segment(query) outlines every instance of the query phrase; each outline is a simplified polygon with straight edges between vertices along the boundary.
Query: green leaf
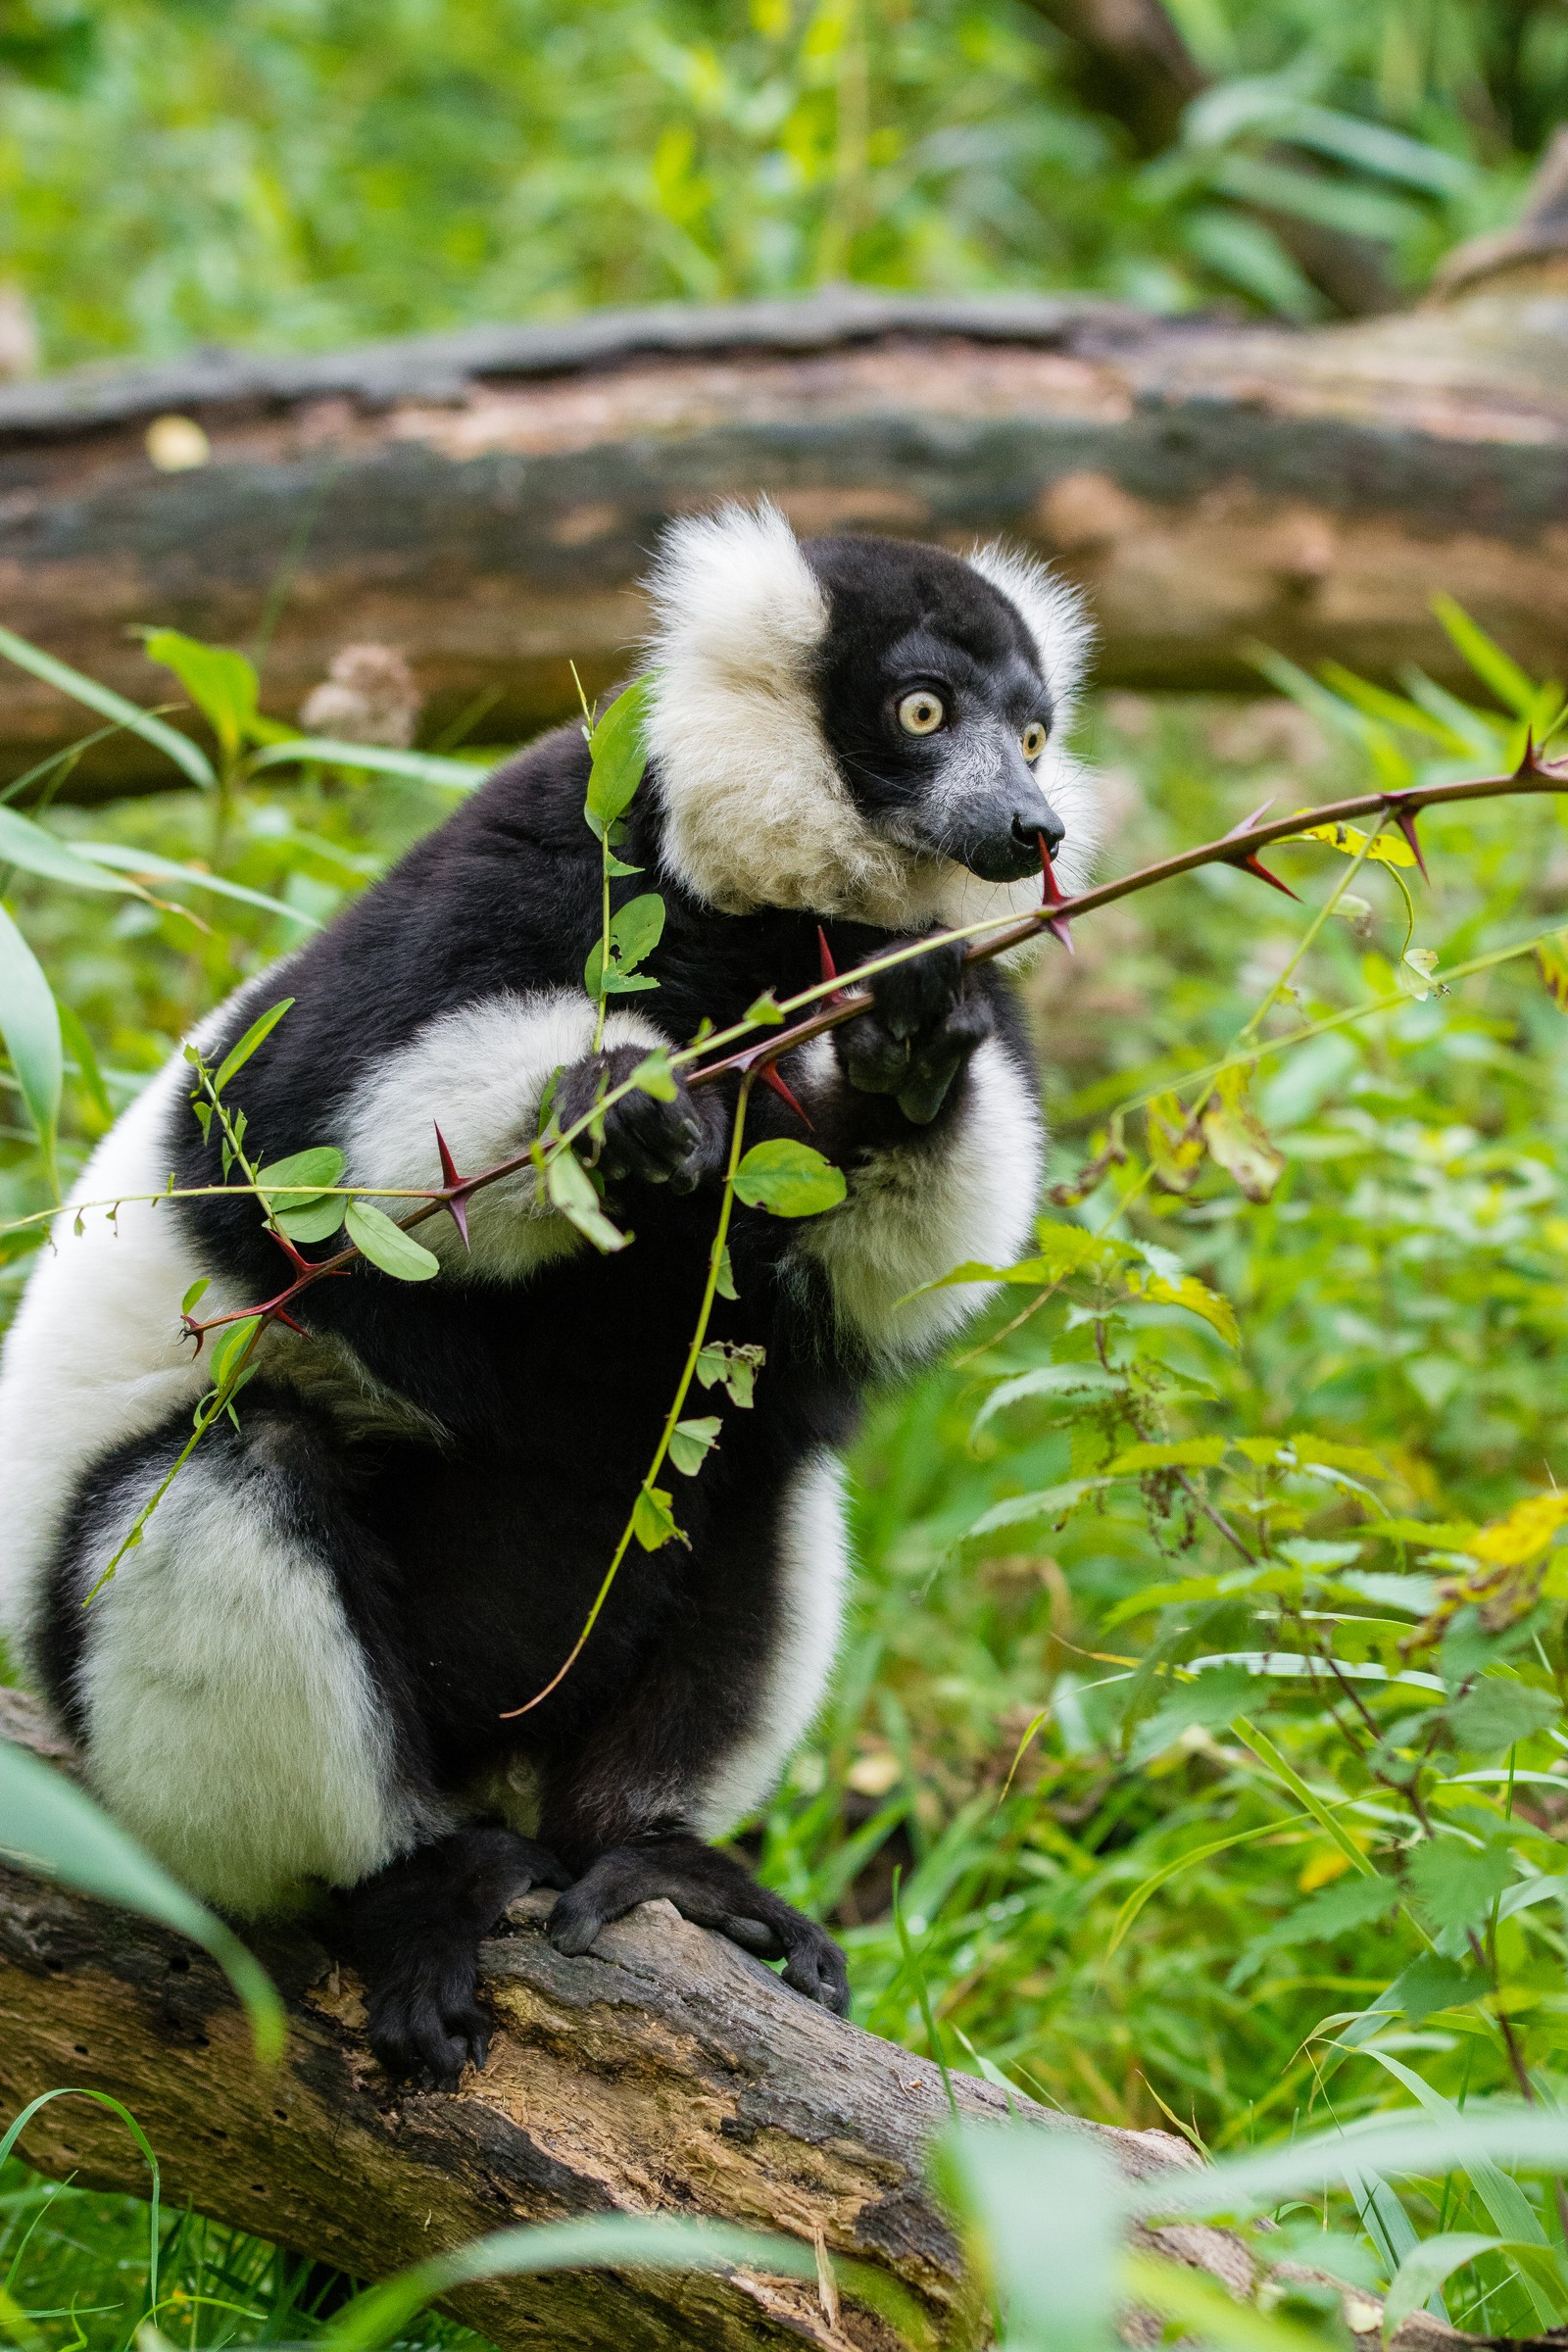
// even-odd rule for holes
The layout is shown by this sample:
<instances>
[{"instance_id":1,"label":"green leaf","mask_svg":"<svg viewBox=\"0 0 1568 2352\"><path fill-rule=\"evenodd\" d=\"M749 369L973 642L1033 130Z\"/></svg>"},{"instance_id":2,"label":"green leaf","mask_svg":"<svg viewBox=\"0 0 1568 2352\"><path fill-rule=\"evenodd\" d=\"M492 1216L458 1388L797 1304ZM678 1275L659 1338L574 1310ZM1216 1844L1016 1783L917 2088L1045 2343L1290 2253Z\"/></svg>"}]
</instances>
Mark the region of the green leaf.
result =
<instances>
[{"instance_id":1,"label":"green leaf","mask_svg":"<svg viewBox=\"0 0 1568 2352\"><path fill-rule=\"evenodd\" d=\"M225 762L232 761L252 733L258 710L258 678L254 666L244 655L230 649L207 644L169 627L144 632L143 643L150 659L172 671L213 727Z\"/></svg>"},{"instance_id":2,"label":"green leaf","mask_svg":"<svg viewBox=\"0 0 1568 2352\"><path fill-rule=\"evenodd\" d=\"M211 1277L199 1277L187 1289L180 1301L180 1312L182 1316L190 1314L211 1286Z\"/></svg>"},{"instance_id":3,"label":"green leaf","mask_svg":"<svg viewBox=\"0 0 1568 2352\"><path fill-rule=\"evenodd\" d=\"M644 1486L639 1492L633 1509L633 1534L640 1546L648 1552L655 1551L673 1540L685 1544L687 1539L674 1520L671 1507L673 1497L668 1491Z\"/></svg>"},{"instance_id":4,"label":"green leaf","mask_svg":"<svg viewBox=\"0 0 1568 2352\"><path fill-rule=\"evenodd\" d=\"M247 1029L220 1065L213 1082L215 1091L220 1095L228 1083L296 1002L291 997L276 1002Z\"/></svg>"},{"instance_id":5,"label":"green leaf","mask_svg":"<svg viewBox=\"0 0 1568 2352\"><path fill-rule=\"evenodd\" d=\"M1471 1928L1486 1920L1494 1903L1516 1875L1512 1854L1506 1840L1495 1838L1477 1850L1448 1838L1432 1838L1417 1845L1407 1860L1410 1885L1430 1927L1437 1931Z\"/></svg>"},{"instance_id":6,"label":"green leaf","mask_svg":"<svg viewBox=\"0 0 1568 2352\"><path fill-rule=\"evenodd\" d=\"M4 1851L24 1868L122 1906L175 1930L208 1950L225 1972L248 2011L258 2055L270 2063L281 2053L285 2025L281 2002L265 1972L229 1930L154 1862L87 1794L56 1771L13 1743L0 1740L0 1818Z\"/></svg>"},{"instance_id":7,"label":"green leaf","mask_svg":"<svg viewBox=\"0 0 1568 2352\"><path fill-rule=\"evenodd\" d=\"M1241 1344L1240 1328L1230 1301L1188 1273L1169 1275L1138 1267L1127 1268L1125 1277L1130 1294L1153 1302L1173 1304L1195 1314L1209 1325L1228 1346L1239 1350Z\"/></svg>"},{"instance_id":8,"label":"green leaf","mask_svg":"<svg viewBox=\"0 0 1568 2352\"><path fill-rule=\"evenodd\" d=\"M1556 1722L1561 1712L1554 1692L1502 1677L1488 1677L1476 1683L1465 1696L1449 1704L1446 1714L1459 1745L1482 1759L1498 1755Z\"/></svg>"},{"instance_id":9,"label":"green leaf","mask_svg":"<svg viewBox=\"0 0 1568 2352\"><path fill-rule=\"evenodd\" d=\"M782 1024L785 1016L776 1000L773 992L770 988L758 997L748 1007L743 1017L749 1023L771 1026Z\"/></svg>"},{"instance_id":10,"label":"green leaf","mask_svg":"<svg viewBox=\"0 0 1568 2352\"><path fill-rule=\"evenodd\" d=\"M1106 1467L1105 1475L1141 1474L1167 1468L1214 1468L1222 1462L1227 1441L1222 1437L1206 1437L1167 1443L1141 1443L1121 1450Z\"/></svg>"},{"instance_id":11,"label":"green leaf","mask_svg":"<svg viewBox=\"0 0 1568 2352\"><path fill-rule=\"evenodd\" d=\"M1430 2015L1476 2000L1490 1989L1486 1978L1436 1952L1426 1952L1401 1972L1383 1997L1391 2009L1396 2009L1413 2026L1418 2026Z\"/></svg>"},{"instance_id":12,"label":"green leaf","mask_svg":"<svg viewBox=\"0 0 1568 2352\"><path fill-rule=\"evenodd\" d=\"M172 883L256 907L309 929L320 928L318 919L286 902L209 871L127 845L109 842L79 842L73 845L79 858L125 873L139 883L148 880Z\"/></svg>"},{"instance_id":13,"label":"green leaf","mask_svg":"<svg viewBox=\"0 0 1568 2352\"><path fill-rule=\"evenodd\" d=\"M609 928L610 962L608 970L603 966L604 941L596 942L585 966L584 988L591 998L653 988L659 984L649 976L635 976L636 968L658 945L664 927L665 909L663 899L657 893L643 893L629 901L612 915Z\"/></svg>"},{"instance_id":14,"label":"green leaf","mask_svg":"<svg viewBox=\"0 0 1568 2352\"><path fill-rule=\"evenodd\" d=\"M604 841L611 826L624 814L640 786L647 762L646 723L653 677L646 673L630 684L607 709L588 737L593 760L584 807L585 820L598 839Z\"/></svg>"},{"instance_id":15,"label":"green leaf","mask_svg":"<svg viewBox=\"0 0 1568 2352\"><path fill-rule=\"evenodd\" d=\"M64 1057L59 1013L52 990L28 944L5 908L0 906L0 1032L46 1161L52 1168L63 1084Z\"/></svg>"},{"instance_id":16,"label":"green leaf","mask_svg":"<svg viewBox=\"0 0 1568 2352\"><path fill-rule=\"evenodd\" d=\"M0 806L0 864L8 863L44 878L76 888L114 895L143 896L132 883L108 873L35 822L8 807Z\"/></svg>"},{"instance_id":17,"label":"green leaf","mask_svg":"<svg viewBox=\"0 0 1568 2352\"><path fill-rule=\"evenodd\" d=\"M668 1102L677 1100L677 1087L675 1075L670 1065L667 1048L657 1048L635 1066L629 1075L631 1083L657 1100Z\"/></svg>"},{"instance_id":18,"label":"green leaf","mask_svg":"<svg viewBox=\"0 0 1568 2352\"><path fill-rule=\"evenodd\" d=\"M1532 715L1539 691L1529 675L1481 629L1452 597L1440 592L1431 599L1431 609L1456 649L1499 704L1525 717Z\"/></svg>"},{"instance_id":19,"label":"green leaf","mask_svg":"<svg viewBox=\"0 0 1568 2352\"><path fill-rule=\"evenodd\" d=\"M1004 1500L991 1507L976 1520L966 1532L970 1540L1044 1518L1061 1520L1088 1494L1102 1490L1105 1482L1099 1477L1062 1483Z\"/></svg>"},{"instance_id":20,"label":"green leaf","mask_svg":"<svg viewBox=\"0 0 1568 2352\"><path fill-rule=\"evenodd\" d=\"M265 1164L257 1172L263 1205L281 1229L296 1242L322 1241L337 1231L347 1213L347 1195L323 1190L338 1185L345 1167L344 1153L335 1147L310 1148L276 1162Z\"/></svg>"},{"instance_id":21,"label":"green leaf","mask_svg":"<svg viewBox=\"0 0 1568 2352\"><path fill-rule=\"evenodd\" d=\"M216 789L217 777L207 757L195 743L158 717L0 626L0 653L24 669L134 733L164 752L198 787Z\"/></svg>"},{"instance_id":22,"label":"green leaf","mask_svg":"<svg viewBox=\"0 0 1568 2352\"><path fill-rule=\"evenodd\" d=\"M1123 1385L1116 1376L1098 1364L1069 1362L1043 1366L998 1383L977 1413L971 1435L978 1435L996 1415L1022 1401L1067 1402L1120 1392Z\"/></svg>"},{"instance_id":23,"label":"green leaf","mask_svg":"<svg viewBox=\"0 0 1568 2352\"><path fill-rule=\"evenodd\" d=\"M676 1424L669 1441L669 1455L676 1469L686 1476L696 1476L717 1440L722 1424L717 1416L682 1420Z\"/></svg>"},{"instance_id":24,"label":"green leaf","mask_svg":"<svg viewBox=\"0 0 1568 2352\"><path fill-rule=\"evenodd\" d=\"M601 1252L610 1253L625 1247L630 1237L618 1230L604 1212L594 1186L570 1147L556 1150L547 1162L546 1183L551 1201Z\"/></svg>"},{"instance_id":25,"label":"green leaf","mask_svg":"<svg viewBox=\"0 0 1568 2352\"><path fill-rule=\"evenodd\" d=\"M1446 2232L1422 2241L1405 2256L1388 2290L1384 2308L1383 2340L1389 2343L1404 2319L1423 2309L1432 2295L1455 2273L1485 2253L1503 2249L1508 2240L1473 2232Z\"/></svg>"},{"instance_id":26,"label":"green leaf","mask_svg":"<svg viewBox=\"0 0 1568 2352\"><path fill-rule=\"evenodd\" d=\"M741 1200L781 1217L798 1218L819 1214L843 1201L847 1189L843 1172L811 1147L787 1139L777 1139L753 1146L744 1155L734 1177L734 1192Z\"/></svg>"},{"instance_id":27,"label":"green leaf","mask_svg":"<svg viewBox=\"0 0 1568 2352\"><path fill-rule=\"evenodd\" d=\"M1254 1679L1243 1668L1218 1668L1205 1671L1178 1689L1138 1729L1128 1753L1129 1766L1136 1768L1153 1759L1191 1728L1216 1729L1227 1725L1250 1701Z\"/></svg>"},{"instance_id":28,"label":"green leaf","mask_svg":"<svg viewBox=\"0 0 1568 2352\"><path fill-rule=\"evenodd\" d=\"M63 1042L75 1065L75 1074L95 1112L106 1125L112 1122L114 1114L91 1039L79 1016L73 1007L56 1001Z\"/></svg>"},{"instance_id":29,"label":"green leaf","mask_svg":"<svg viewBox=\"0 0 1568 2352\"><path fill-rule=\"evenodd\" d=\"M209 1367L214 1389L220 1392L227 1388L252 1339L260 1328L261 1317L253 1315L223 1327L213 1346Z\"/></svg>"},{"instance_id":30,"label":"green leaf","mask_svg":"<svg viewBox=\"0 0 1568 2352\"><path fill-rule=\"evenodd\" d=\"M440 1259L372 1202L357 1198L350 1201L344 1218L349 1238L358 1246L366 1257L390 1276L401 1281L426 1281L440 1273Z\"/></svg>"},{"instance_id":31,"label":"green leaf","mask_svg":"<svg viewBox=\"0 0 1568 2352\"><path fill-rule=\"evenodd\" d=\"M795 2239L770 2236L725 2224L660 2216L597 2215L584 2220L509 2229L436 2256L367 2290L335 2315L318 2339L322 2352L371 2352L404 2336L422 2306L464 2285L498 2278L605 2267L649 2271L744 2269L815 2282L817 2273L815 2250ZM851 2288L858 2265L842 2264L844 2284Z\"/></svg>"},{"instance_id":32,"label":"green leaf","mask_svg":"<svg viewBox=\"0 0 1568 2352\"><path fill-rule=\"evenodd\" d=\"M721 1251L715 1277L715 1289L717 1296L737 1301L739 1295L734 1282L730 1252L727 1245Z\"/></svg>"},{"instance_id":33,"label":"green leaf","mask_svg":"<svg viewBox=\"0 0 1568 2352\"><path fill-rule=\"evenodd\" d=\"M300 736L254 753L247 765L253 773L283 764L315 764L385 775L394 780L471 792L485 781L489 765L408 750L357 744L327 738Z\"/></svg>"},{"instance_id":34,"label":"green leaf","mask_svg":"<svg viewBox=\"0 0 1568 2352\"><path fill-rule=\"evenodd\" d=\"M735 1405L748 1409L753 1405L755 1378L765 1360L765 1349L759 1344L742 1344L710 1341L701 1350L695 1369L696 1378L701 1385L710 1388L722 1383Z\"/></svg>"},{"instance_id":35,"label":"green leaf","mask_svg":"<svg viewBox=\"0 0 1568 2352\"><path fill-rule=\"evenodd\" d=\"M1004 2315L1005 2342L1016 2352L1103 2352L1115 2342L1116 2258L1122 2232L1120 2184L1107 2151L1077 2135L963 2123L946 2135L943 2151L943 2182L979 2226Z\"/></svg>"}]
</instances>

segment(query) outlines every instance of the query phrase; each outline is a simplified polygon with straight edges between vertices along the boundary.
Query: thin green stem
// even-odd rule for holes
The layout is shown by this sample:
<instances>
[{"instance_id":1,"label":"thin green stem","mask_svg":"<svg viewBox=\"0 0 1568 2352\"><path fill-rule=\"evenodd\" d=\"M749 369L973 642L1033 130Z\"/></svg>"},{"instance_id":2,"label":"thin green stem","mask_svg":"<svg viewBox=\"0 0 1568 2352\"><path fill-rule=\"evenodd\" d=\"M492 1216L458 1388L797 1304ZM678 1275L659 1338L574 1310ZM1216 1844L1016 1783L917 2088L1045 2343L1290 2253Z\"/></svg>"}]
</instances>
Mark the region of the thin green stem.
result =
<instances>
[{"instance_id":1,"label":"thin green stem","mask_svg":"<svg viewBox=\"0 0 1568 2352\"><path fill-rule=\"evenodd\" d=\"M664 1418L658 1444L600 1587L571 1651L551 1680L524 1704L503 1712L501 1720L514 1720L541 1705L564 1681L586 1645L620 1570L635 1534L639 1503L652 1494L653 1484L665 1460L674 1430L680 1419L707 1337L724 1258L754 1071L743 1074L733 1124L719 1214L710 1248L706 1283L698 1316L676 1391Z\"/></svg>"}]
</instances>

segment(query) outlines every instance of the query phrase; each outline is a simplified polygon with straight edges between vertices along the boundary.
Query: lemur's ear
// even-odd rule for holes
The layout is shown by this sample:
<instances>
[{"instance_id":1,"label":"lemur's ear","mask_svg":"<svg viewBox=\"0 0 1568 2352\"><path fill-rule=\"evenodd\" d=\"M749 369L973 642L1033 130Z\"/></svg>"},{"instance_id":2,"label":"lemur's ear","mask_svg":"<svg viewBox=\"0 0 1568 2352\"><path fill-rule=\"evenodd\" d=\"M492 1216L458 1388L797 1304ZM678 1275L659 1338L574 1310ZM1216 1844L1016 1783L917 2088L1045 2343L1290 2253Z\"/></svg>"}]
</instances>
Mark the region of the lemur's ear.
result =
<instances>
[{"instance_id":1,"label":"lemur's ear","mask_svg":"<svg viewBox=\"0 0 1568 2352\"><path fill-rule=\"evenodd\" d=\"M1075 707L1096 634L1081 594L1037 559L995 542L973 550L967 560L971 567L1012 603L1035 641L1041 671L1051 692L1059 726L1069 718Z\"/></svg>"}]
</instances>

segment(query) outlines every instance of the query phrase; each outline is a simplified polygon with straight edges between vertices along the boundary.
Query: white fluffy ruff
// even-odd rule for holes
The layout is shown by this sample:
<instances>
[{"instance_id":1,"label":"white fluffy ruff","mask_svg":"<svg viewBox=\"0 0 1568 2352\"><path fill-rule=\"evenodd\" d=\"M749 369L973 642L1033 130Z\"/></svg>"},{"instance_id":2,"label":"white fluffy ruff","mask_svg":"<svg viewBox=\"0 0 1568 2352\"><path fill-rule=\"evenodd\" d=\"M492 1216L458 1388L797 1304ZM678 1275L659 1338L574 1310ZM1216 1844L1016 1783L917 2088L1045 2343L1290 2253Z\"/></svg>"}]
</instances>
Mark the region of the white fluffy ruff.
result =
<instances>
[{"instance_id":1,"label":"white fluffy ruff","mask_svg":"<svg viewBox=\"0 0 1568 2352\"><path fill-rule=\"evenodd\" d=\"M905 852L870 829L855 804L822 733L811 682L811 662L829 623L828 601L784 516L766 501L679 521L668 532L650 584L658 621L650 642L655 683L649 734L666 810L666 862L694 895L725 912L744 913L765 905L851 917L895 930L1023 912L1038 902L1038 881L991 886L954 862ZM1091 634L1076 593L1033 561L993 546L971 557L973 567L1012 602L1035 639L1059 714L1070 710ZM1069 829L1059 868L1066 889L1082 887L1093 854L1088 773L1053 747L1040 763L1041 784Z\"/></svg>"}]
</instances>

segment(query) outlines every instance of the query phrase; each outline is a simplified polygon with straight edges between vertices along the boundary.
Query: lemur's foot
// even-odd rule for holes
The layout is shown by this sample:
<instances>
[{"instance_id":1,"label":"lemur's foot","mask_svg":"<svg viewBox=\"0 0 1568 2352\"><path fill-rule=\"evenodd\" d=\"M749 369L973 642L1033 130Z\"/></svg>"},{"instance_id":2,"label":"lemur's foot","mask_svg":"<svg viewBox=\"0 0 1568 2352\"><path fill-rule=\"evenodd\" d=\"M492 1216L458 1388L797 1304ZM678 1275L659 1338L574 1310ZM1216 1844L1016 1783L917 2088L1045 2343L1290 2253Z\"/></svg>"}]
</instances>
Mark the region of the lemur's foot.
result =
<instances>
[{"instance_id":1,"label":"lemur's foot","mask_svg":"<svg viewBox=\"0 0 1568 2352\"><path fill-rule=\"evenodd\" d=\"M863 1092L896 1096L901 1111L912 1124L927 1125L937 1116L953 1085L977 1046L994 1030L994 1016L989 999L978 991L965 991L966 970L961 946L942 946L879 974L871 981L872 1008L833 1033L842 1067L851 1084Z\"/></svg>"},{"instance_id":2,"label":"lemur's foot","mask_svg":"<svg viewBox=\"0 0 1568 2352\"><path fill-rule=\"evenodd\" d=\"M763 1959L785 1959L784 1982L840 2016L848 2014L850 1994L845 1955L823 1929L756 1882L742 1864L691 1837L673 1834L616 1847L603 1853L558 1901L548 1923L549 1937L559 1950L573 1955L588 1951L603 1927L643 1902L663 1896L690 1922L714 1930Z\"/></svg>"},{"instance_id":3,"label":"lemur's foot","mask_svg":"<svg viewBox=\"0 0 1568 2352\"><path fill-rule=\"evenodd\" d=\"M375 2055L392 2079L444 2090L456 2089L465 2063L484 2067L490 2024L476 1997L479 1943L511 1901L533 1886L567 1886L570 1877L543 1844L503 1828L475 1828L458 1831L398 1860L339 1898L338 1907L349 1956L366 1981L368 2035Z\"/></svg>"},{"instance_id":4,"label":"lemur's foot","mask_svg":"<svg viewBox=\"0 0 1568 2352\"><path fill-rule=\"evenodd\" d=\"M598 1165L609 1181L633 1180L659 1185L668 1183L673 1193L693 1192L712 1155L709 1126L684 1082L676 1074L674 1100L662 1100L638 1088L627 1094L577 1139L578 1155ZM606 1092L623 1082L647 1055L646 1048L619 1046L587 1055L563 1071L555 1098L558 1123L565 1129L589 1112Z\"/></svg>"}]
</instances>

